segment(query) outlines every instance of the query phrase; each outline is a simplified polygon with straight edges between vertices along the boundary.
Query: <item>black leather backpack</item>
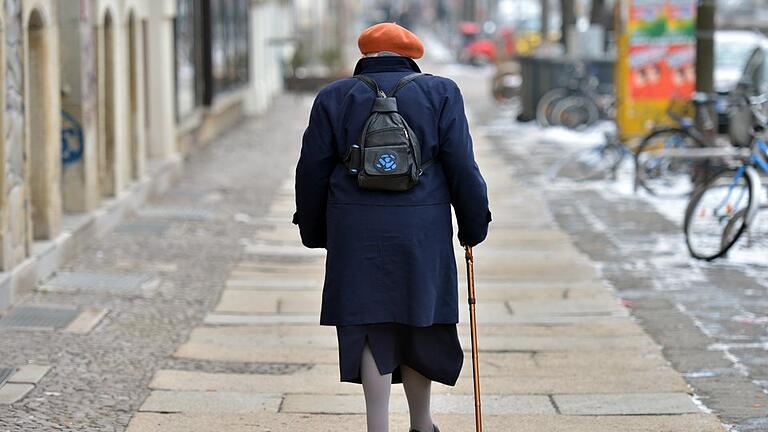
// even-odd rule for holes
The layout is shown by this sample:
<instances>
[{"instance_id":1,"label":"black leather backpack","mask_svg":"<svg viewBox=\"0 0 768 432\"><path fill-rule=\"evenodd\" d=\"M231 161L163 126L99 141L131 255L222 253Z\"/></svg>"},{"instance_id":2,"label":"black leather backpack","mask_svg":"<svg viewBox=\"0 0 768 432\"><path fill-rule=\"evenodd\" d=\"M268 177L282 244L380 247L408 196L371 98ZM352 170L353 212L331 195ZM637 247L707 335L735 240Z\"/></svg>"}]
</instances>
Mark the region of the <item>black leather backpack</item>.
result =
<instances>
[{"instance_id":1,"label":"black leather backpack","mask_svg":"<svg viewBox=\"0 0 768 432\"><path fill-rule=\"evenodd\" d=\"M416 186L422 173L433 161L422 163L419 140L403 117L399 114L395 94L403 87L423 74L413 73L402 78L395 86L390 95L383 92L373 78L363 75L357 75L353 77L364 83L377 94L370 114L363 128L359 142L351 146L346 155L343 162L350 173L357 176L358 186L364 189L394 191L406 191Z\"/></svg>"}]
</instances>

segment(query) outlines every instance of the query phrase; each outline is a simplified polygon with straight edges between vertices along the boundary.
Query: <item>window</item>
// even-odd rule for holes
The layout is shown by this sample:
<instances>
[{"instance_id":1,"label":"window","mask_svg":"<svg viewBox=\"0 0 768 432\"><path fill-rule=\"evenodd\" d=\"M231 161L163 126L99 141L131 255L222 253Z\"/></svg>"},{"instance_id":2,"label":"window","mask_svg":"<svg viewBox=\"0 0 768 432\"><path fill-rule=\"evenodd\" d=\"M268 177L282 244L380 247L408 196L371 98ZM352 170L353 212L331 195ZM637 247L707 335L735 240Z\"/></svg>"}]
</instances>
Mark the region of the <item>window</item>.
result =
<instances>
[{"instance_id":1,"label":"window","mask_svg":"<svg viewBox=\"0 0 768 432\"><path fill-rule=\"evenodd\" d=\"M175 22L176 104L177 120L182 120L192 114L202 104L210 105L217 95L247 84L249 80L249 22L250 0L177 0L177 16Z\"/></svg>"},{"instance_id":2,"label":"window","mask_svg":"<svg viewBox=\"0 0 768 432\"><path fill-rule=\"evenodd\" d=\"M211 0L210 7L210 18L212 39L211 44L212 79L213 79L214 93L220 93L240 86L248 82L248 46L249 28L248 24L249 10L249 0Z\"/></svg>"},{"instance_id":3,"label":"window","mask_svg":"<svg viewBox=\"0 0 768 432\"><path fill-rule=\"evenodd\" d=\"M203 92L202 33L202 0L177 0L177 14L174 31L175 32L176 108L177 119L180 120L190 116L203 101Z\"/></svg>"}]
</instances>

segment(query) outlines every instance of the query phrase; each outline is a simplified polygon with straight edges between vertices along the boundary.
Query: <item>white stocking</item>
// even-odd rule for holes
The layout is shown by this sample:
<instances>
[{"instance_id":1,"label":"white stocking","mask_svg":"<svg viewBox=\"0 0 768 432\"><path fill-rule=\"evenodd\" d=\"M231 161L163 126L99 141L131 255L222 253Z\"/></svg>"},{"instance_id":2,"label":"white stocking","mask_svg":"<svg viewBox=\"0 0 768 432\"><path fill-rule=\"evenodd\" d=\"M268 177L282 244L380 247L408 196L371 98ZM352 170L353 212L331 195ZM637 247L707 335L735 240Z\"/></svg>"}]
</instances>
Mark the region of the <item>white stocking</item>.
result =
<instances>
[{"instance_id":1,"label":"white stocking","mask_svg":"<svg viewBox=\"0 0 768 432\"><path fill-rule=\"evenodd\" d=\"M392 378L392 374L381 375L376 365L373 355L367 342L363 346L361 366L361 378L366 404L366 411L368 432L388 432L389 401Z\"/></svg>"},{"instance_id":2,"label":"white stocking","mask_svg":"<svg viewBox=\"0 0 768 432\"><path fill-rule=\"evenodd\" d=\"M404 388L409 406L411 429L421 432L433 432L433 422L431 416L430 402L431 394L431 381L416 371L404 365L401 365L401 372Z\"/></svg>"}]
</instances>

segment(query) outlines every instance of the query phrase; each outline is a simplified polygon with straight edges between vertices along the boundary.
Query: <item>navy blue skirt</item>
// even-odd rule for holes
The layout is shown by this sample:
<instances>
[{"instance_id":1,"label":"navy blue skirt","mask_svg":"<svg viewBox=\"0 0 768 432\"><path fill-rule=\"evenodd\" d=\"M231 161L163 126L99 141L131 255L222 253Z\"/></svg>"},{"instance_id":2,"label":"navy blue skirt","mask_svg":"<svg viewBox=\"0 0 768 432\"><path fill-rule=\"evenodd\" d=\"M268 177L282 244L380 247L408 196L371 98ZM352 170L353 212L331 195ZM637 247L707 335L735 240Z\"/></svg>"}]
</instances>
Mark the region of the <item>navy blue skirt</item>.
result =
<instances>
[{"instance_id":1,"label":"navy blue skirt","mask_svg":"<svg viewBox=\"0 0 768 432\"><path fill-rule=\"evenodd\" d=\"M393 323L374 324L343 326L336 326L339 345L340 374L342 382L361 383L360 365L363 348L367 340L379 371L382 375L392 373L392 383L402 383L400 365L406 365L429 379L450 386L455 385L463 365L463 353L458 337L456 324L434 324L425 328Z\"/></svg>"}]
</instances>

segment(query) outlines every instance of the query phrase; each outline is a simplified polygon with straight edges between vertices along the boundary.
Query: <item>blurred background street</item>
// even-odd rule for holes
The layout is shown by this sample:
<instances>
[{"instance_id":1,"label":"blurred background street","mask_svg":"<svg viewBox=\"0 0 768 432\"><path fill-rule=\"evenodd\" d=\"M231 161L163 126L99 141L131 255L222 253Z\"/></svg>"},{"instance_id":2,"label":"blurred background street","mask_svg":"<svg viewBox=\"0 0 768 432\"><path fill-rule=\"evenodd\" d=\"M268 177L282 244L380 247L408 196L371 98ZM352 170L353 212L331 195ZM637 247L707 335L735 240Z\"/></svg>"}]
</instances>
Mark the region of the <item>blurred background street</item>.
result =
<instances>
[{"instance_id":1,"label":"blurred background street","mask_svg":"<svg viewBox=\"0 0 768 432\"><path fill-rule=\"evenodd\" d=\"M394 21L413 30L425 43L422 71L452 78L462 89L480 168L487 180L494 218L487 242L476 248L480 365L487 431L768 432L768 143L768 1L757 0L3 0L0 35L4 172L0 185L0 431L325 431L365 429L361 387L339 383L335 331L318 325L325 251L302 249L292 218L294 170L313 97L322 86L350 74L360 55L355 41L361 30L377 22ZM444 432L473 429L471 360L468 355L457 387L435 386L434 416ZM409 420L401 389L394 389L392 407L393 430L407 430ZM460 332L465 353L470 349L464 300ZM463 251L456 241L457 265L463 282Z\"/></svg>"}]
</instances>

